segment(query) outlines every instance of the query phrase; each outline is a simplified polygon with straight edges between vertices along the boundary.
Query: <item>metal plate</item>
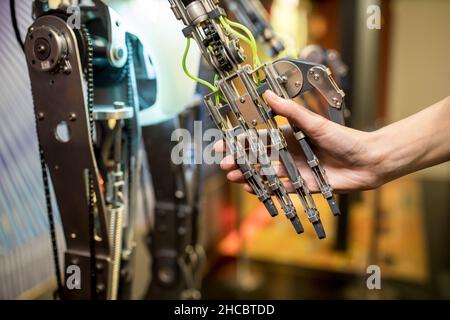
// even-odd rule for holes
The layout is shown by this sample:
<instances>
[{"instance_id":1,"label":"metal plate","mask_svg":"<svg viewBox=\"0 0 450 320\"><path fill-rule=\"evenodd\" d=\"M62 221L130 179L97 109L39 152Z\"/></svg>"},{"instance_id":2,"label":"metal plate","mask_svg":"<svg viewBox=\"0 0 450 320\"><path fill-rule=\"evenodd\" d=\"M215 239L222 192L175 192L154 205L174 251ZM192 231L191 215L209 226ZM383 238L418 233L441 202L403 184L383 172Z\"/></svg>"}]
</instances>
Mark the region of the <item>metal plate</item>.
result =
<instances>
[{"instance_id":1,"label":"metal plate","mask_svg":"<svg viewBox=\"0 0 450 320\"><path fill-rule=\"evenodd\" d=\"M37 129L41 144L49 170L61 216L67 247L66 256L90 256L89 246L90 240L89 227L89 211L86 181L86 171L92 172L99 222L100 235L104 238L96 243L96 252L97 258L110 256L110 248L108 239L106 210L100 185L98 169L90 135L88 116L85 103L86 99L81 68L80 55L77 48L75 34L62 19L54 16L44 16L35 21L33 27L46 26L53 27L64 32L68 50L71 54L68 58L72 68L70 73L53 73L41 71L32 67L30 61L28 66L36 114L38 118ZM58 141L55 136L55 129L62 122L66 122L70 133L70 139L65 142ZM82 283L82 288L77 291L77 297L84 298L90 298L90 282ZM27 40L25 44L26 48L30 49L31 41ZM87 267L81 271L90 273ZM66 260L66 266L72 262ZM86 264L80 264L83 268Z\"/></svg>"},{"instance_id":2,"label":"metal plate","mask_svg":"<svg viewBox=\"0 0 450 320\"><path fill-rule=\"evenodd\" d=\"M259 125L264 124L264 122L257 109L258 108L253 102L249 94L248 93L235 100L235 102L237 107L241 113L245 121L251 128Z\"/></svg>"},{"instance_id":3,"label":"metal plate","mask_svg":"<svg viewBox=\"0 0 450 320\"><path fill-rule=\"evenodd\" d=\"M303 86L304 81L303 76L301 71L294 63L287 61L274 61L273 66L276 71L281 78L285 78L286 81L282 84L285 88L285 89L291 99L292 98L298 96Z\"/></svg>"},{"instance_id":4,"label":"metal plate","mask_svg":"<svg viewBox=\"0 0 450 320\"><path fill-rule=\"evenodd\" d=\"M96 106L94 109L93 114L94 120L114 120L129 119L133 117L134 112L133 108L129 107L125 107L120 109L117 109L111 106Z\"/></svg>"},{"instance_id":5,"label":"metal plate","mask_svg":"<svg viewBox=\"0 0 450 320\"><path fill-rule=\"evenodd\" d=\"M330 70L327 68L317 66L311 68L308 72L308 80L311 85L320 92L320 93L327 101L330 106L340 110L342 108L343 100L345 95L343 91L339 88L332 78Z\"/></svg>"}]
</instances>

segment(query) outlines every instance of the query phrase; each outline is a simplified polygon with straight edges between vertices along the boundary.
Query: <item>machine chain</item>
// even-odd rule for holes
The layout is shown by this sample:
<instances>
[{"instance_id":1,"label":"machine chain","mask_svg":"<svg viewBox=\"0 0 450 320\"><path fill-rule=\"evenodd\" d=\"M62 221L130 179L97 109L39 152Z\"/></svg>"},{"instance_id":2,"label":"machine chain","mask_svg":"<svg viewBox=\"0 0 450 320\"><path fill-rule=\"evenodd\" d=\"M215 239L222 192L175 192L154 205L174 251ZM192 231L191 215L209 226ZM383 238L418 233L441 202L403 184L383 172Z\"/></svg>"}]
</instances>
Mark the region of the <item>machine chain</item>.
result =
<instances>
[{"instance_id":1,"label":"machine chain","mask_svg":"<svg viewBox=\"0 0 450 320\"><path fill-rule=\"evenodd\" d=\"M55 293L61 300L63 297L63 284L60 264L59 261L59 252L56 233L55 224L55 218L54 218L49 181L47 167L44 155L44 153L39 140L39 135L37 134L40 159L42 177L44 188L45 198L47 209L47 213L49 224L49 228L52 247L53 257L54 261L55 273L57 284L57 290ZM37 129L37 123L36 126Z\"/></svg>"},{"instance_id":2,"label":"machine chain","mask_svg":"<svg viewBox=\"0 0 450 320\"><path fill-rule=\"evenodd\" d=\"M95 299L97 292L97 277L95 243L95 219L96 197L94 189L94 180L91 172L89 172L88 177L88 196L89 214L90 252L91 260L90 258L91 294L91 299ZM93 62L93 43L89 32L85 25L82 25L81 32L87 44L87 52L86 65L84 69L84 73L87 85L87 107L90 131L90 135L92 140L92 144L94 147L94 130L95 130L93 114L94 106L94 85Z\"/></svg>"}]
</instances>

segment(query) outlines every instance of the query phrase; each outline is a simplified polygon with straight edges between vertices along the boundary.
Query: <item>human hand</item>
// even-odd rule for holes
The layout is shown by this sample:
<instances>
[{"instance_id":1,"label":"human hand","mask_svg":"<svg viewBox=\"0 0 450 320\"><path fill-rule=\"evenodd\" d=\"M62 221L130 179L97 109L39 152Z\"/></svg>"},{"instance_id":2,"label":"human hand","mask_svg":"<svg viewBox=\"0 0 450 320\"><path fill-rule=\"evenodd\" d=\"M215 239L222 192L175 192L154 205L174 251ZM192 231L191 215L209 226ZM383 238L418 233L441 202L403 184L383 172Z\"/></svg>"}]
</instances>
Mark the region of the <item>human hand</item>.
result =
<instances>
[{"instance_id":1,"label":"human hand","mask_svg":"<svg viewBox=\"0 0 450 320\"><path fill-rule=\"evenodd\" d=\"M326 173L333 189L338 192L343 192L355 190L365 190L375 188L383 183L383 177L380 163L382 163L382 154L377 154L375 146L378 139L376 134L356 130L339 125L307 109L292 101L283 99L269 91L264 94L265 100L278 115L286 117L302 130L312 144L314 151ZM296 164L312 193L320 191L302 152L289 127L281 128L285 134L289 150L293 156ZM229 155L222 160L221 168L228 172L227 177L231 182L246 183L244 178L234 161L233 156ZM279 177L283 178L288 177L284 168L280 163L273 163ZM225 144L221 141L215 145L216 152L225 152ZM295 191L290 182L285 182L286 187L289 192ZM245 188L248 192L252 192L250 186L245 184ZM266 135L265 130L260 130L260 136Z\"/></svg>"}]
</instances>

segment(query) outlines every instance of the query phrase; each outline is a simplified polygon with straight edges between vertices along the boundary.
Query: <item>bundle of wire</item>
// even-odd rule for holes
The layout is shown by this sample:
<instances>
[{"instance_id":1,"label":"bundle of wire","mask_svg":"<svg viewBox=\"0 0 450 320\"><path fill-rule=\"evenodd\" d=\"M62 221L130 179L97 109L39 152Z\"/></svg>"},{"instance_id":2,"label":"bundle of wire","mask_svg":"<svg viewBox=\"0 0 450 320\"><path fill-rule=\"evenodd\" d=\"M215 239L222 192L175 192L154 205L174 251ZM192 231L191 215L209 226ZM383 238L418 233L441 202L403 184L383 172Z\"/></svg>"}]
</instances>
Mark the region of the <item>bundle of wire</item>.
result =
<instances>
[{"instance_id":1,"label":"bundle of wire","mask_svg":"<svg viewBox=\"0 0 450 320\"><path fill-rule=\"evenodd\" d=\"M222 25L229 34L232 34L247 44L250 48L252 52L253 66L255 69L261 65L261 62L259 58L257 48L257 44L255 39L253 35L249 29L243 25L236 22L231 21L225 17L220 17L219 20ZM209 88L213 92L217 92L219 91L217 87L210 83L191 74L187 68L186 63L187 57L189 52L190 46L191 37L189 36L187 40L185 51L183 57L182 64L183 70L188 77L197 82ZM220 96L218 93L216 96L216 106L219 102ZM247 36L244 35L232 28L234 27L244 32ZM214 81L218 81L218 76L216 73Z\"/></svg>"}]
</instances>

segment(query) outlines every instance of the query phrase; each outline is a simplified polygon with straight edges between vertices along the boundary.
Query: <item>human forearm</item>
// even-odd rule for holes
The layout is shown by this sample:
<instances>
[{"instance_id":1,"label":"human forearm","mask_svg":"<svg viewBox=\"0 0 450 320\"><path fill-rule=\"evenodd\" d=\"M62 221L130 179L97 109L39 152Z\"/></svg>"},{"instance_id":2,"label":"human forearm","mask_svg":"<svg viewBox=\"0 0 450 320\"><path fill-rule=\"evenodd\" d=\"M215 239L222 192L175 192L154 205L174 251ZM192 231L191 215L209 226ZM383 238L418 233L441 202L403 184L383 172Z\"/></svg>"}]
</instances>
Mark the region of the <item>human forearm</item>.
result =
<instances>
[{"instance_id":1,"label":"human forearm","mask_svg":"<svg viewBox=\"0 0 450 320\"><path fill-rule=\"evenodd\" d=\"M381 178L381 183L387 182L407 174L450 160L450 96L418 113L381 129L373 133L372 140L374 145L372 149L380 151L374 154L374 167L378 171Z\"/></svg>"}]
</instances>

